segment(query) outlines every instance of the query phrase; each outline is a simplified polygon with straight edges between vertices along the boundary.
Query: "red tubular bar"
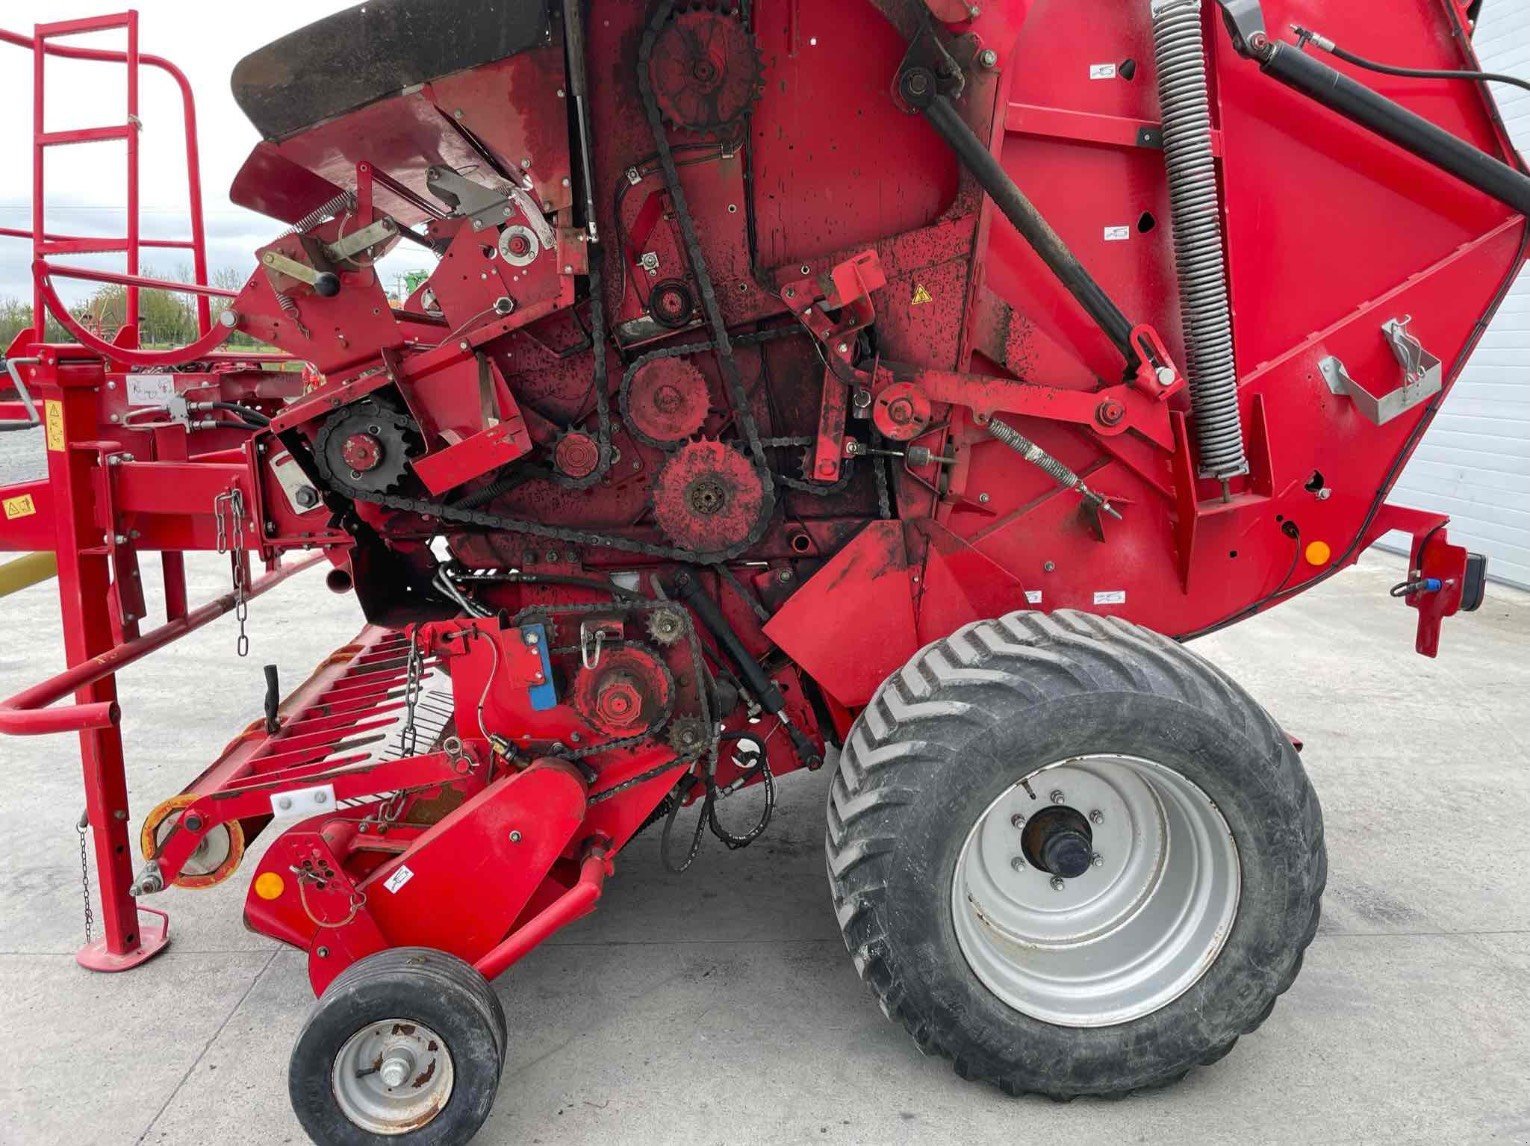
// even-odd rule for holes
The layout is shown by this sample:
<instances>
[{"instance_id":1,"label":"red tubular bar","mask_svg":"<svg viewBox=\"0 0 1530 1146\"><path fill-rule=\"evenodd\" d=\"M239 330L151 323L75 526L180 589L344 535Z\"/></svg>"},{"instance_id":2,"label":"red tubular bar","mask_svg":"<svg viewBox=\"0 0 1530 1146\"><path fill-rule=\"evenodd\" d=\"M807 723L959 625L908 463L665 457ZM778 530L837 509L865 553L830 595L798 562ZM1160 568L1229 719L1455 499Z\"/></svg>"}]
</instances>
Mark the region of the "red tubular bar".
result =
<instances>
[{"instance_id":1,"label":"red tubular bar","mask_svg":"<svg viewBox=\"0 0 1530 1146\"><path fill-rule=\"evenodd\" d=\"M592 911L601 897L605 880L611 870L608 842L602 840L590 844L582 859L579 878L575 885L478 960L474 966L486 979L493 980L553 933Z\"/></svg>"},{"instance_id":2,"label":"red tubular bar","mask_svg":"<svg viewBox=\"0 0 1530 1146\"><path fill-rule=\"evenodd\" d=\"M125 52L49 43L0 28L0 41L34 52L34 130L42 133L42 60L44 56L98 62L130 64L135 98L137 85L136 65L146 65L164 72L176 83L182 98L191 237L189 241L144 240L137 235L136 218L137 193L136 178L130 180L130 232L123 245L189 248L193 255L194 278L199 286L208 284L208 268L196 105L191 85L185 74L169 60L157 55L137 52L136 33L129 52ZM39 241L65 241L77 237L45 235L43 222L42 167L40 158L34 176L34 230L21 235ZM44 36L88 31L88 21L78 21L63 25L45 25L40 29ZM198 329L205 334L212 328L210 305L205 297L197 298ZM43 299L40 290L35 297L35 332L40 342L44 334ZM123 17L107 17L103 27L123 27ZM136 272L136 259L129 264L129 272ZM136 139L130 142L136 162Z\"/></svg>"},{"instance_id":3,"label":"red tubular bar","mask_svg":"<svg viewBox=\"0 0 1530 1146\"><path fill-rule=\"evenodd\" d=\"M83 267L62 266L39 259L34 264L34 273L45 280L52 277L61 277L117 285L121 285L214 297L235 298L239 292L209 285L191 284Z\"/></svg>"},{"instance_id":4,"label":"red tubular bar","mask_svg":"<svg viewBox=\"0 0 1530 1146\"><path fill-rule=\"evenodd\" d=\"M120 718L119 706L114 702L85 703L55 710L49 708L53 703L122 669L154 651L230 612L239 600L233 591L199 608L25 690L0 703L0 735L38 735L103 728L116 724ZM322 552L257 579L245 594L245 600L258 596L294 575L324 560Z\"/></svg>"}]
</instances>

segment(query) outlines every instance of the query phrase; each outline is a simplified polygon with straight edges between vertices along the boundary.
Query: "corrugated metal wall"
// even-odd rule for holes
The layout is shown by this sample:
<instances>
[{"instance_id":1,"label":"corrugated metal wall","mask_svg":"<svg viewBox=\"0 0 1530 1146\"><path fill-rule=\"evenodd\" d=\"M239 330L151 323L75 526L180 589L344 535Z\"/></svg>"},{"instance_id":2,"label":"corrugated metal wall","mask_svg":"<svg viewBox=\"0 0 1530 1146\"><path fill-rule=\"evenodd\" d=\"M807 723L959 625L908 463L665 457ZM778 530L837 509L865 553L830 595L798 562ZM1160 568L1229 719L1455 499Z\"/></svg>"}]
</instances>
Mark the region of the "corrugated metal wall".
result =
<instances>
[{"instance_id":1,"label":"corrugated metal wall","mask_svg":"<svg viewBox=\"0 0 1530 1146\"><path fill-rule=\"evenodd\" d=\"M1522 274L1398 483L1394 500L1451 515L1451 540L1489 556L1489 569L1496 579L1530 589L1530 274ZM1530 78L1530 0L1486 0L1475 40L1483 69ZM1522 151L1530 153L1530 92L1505 85L1491 85L1511 134Z\"/></svg>"}]
</instances>

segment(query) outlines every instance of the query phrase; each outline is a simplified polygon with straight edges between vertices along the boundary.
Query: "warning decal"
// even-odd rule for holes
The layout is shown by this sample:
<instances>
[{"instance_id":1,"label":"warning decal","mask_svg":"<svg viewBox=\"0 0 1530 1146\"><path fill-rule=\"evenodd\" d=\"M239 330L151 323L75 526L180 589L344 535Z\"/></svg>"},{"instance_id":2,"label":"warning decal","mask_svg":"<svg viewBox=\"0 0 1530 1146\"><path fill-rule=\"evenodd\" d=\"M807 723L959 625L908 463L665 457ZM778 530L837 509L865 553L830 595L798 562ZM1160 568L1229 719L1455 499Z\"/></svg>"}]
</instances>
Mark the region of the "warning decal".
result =
<instances>
[{"instance_id":1,"label":"warning decal","mask_svg":"<svg viewBox=\"0 0 1530 1146\"><path fill-rule=\"evenodd\" d=\"M35 503L30 495L22 495L5 499L3 503L4 515L7 520L14 520L34 515L36 511Z\"/></svg>"},{"instance_id":2,"label":"warning decal","mask_svg":"<svg viewBox=\"0 0 1530 1146\"><path fill-rule=\"evenodd\" d=\"M918 306L928 304L933 301L933 297L924 285L916 282L914 285L911 303L912 306Z\"/></svg>"}]
</instances>

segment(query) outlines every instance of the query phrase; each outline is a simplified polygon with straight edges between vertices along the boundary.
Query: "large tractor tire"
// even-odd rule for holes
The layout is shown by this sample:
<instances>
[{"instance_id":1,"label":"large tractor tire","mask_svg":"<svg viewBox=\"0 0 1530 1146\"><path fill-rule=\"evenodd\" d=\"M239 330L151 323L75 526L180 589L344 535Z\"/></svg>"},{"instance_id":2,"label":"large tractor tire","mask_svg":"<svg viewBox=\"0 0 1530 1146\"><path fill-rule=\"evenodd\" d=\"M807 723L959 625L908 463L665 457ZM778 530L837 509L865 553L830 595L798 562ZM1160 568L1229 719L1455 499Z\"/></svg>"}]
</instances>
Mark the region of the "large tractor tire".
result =
<instances>
[{"instance_id":1,"label":"large tractor tire","mask_svg":"<svg viewBox=\"0 0 1530 1146\"><path fill-rule=\"evenodd\" d=\"M1240 1036L1257 1028L1293 981L1317 926L1326 862L1319 804L1290 741L1262 708L1214 666L1167 638L1117 619L1061 612L1020 613L971 625L926 648L884 684L851 731L831 787L827 836L828 869L839 923L860 975L926 1053L947 1056L961 1077L986 1080L1013 1094L1117 1096L1166 1085L1226 1054Z\"/></svg>"}]
</instances>

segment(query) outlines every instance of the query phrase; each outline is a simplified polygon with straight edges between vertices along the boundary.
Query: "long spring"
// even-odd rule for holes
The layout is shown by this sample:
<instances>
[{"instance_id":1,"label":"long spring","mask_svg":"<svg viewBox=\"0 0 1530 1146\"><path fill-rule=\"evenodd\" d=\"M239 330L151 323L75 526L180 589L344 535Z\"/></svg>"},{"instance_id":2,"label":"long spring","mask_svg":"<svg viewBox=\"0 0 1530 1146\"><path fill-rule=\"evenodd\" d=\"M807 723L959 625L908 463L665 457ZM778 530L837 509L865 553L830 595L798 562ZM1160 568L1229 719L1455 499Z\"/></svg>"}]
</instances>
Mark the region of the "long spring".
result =
<instances>
[{"instance_id":1,"label":"long spring","mask_svg":"<svg viewBox=\"0 0 1530 1146\"><path fill-rule=\"evenodd\" d=\"M356 201L354 192L342 191L331 199L313 210L294 223L286 234L289 235L302 233L323 221L355 209Z\"/></svg>"},{"instance_id":2,"label":"long spring","mask_svg":"<svg viewBox=\"0 0 1530 1146\"><path fill-rule=\"evenodd\" d=\"M1200 473L1225 482L1231 477L1248 472L1238 400L1231 313L1225 265L1225 246L1211 133L1212 129L1200 0L1152 0L1154 39L1180 298Z\"/></svg>"}]
</instances>

